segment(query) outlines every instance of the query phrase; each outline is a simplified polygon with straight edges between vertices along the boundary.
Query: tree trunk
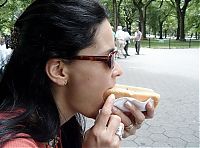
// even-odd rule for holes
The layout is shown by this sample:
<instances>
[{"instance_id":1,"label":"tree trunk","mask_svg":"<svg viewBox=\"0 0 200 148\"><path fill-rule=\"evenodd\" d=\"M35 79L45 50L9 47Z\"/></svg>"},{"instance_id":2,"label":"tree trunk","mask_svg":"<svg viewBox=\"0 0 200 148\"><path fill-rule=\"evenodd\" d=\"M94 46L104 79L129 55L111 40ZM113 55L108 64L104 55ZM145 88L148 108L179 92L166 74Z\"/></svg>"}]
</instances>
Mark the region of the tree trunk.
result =
<instances>
[{"instance_id":1,"label":"tree trunk","mask_svg":"<svg viewBox=\"0 0 200 148\"><path fill-rule=\"evenodd\" d=\"M140 30L142 33L142 37L145 38L146 38L146 34L143 33L147 33L143 31L145 31L144 27L145 28L144 18L142 9L139 9L139 26L138 26Z\"/></svg>"},{"instance_id":2,"label":"tree trunk","mask_svg":"<svg viewBox=\"0 0 200 148\"><path fill-rule=\"evenodd\" d=\"M120 6L122 2L122 0L120 0L118 4L117 3L116 1L117 13L117 27L120 23Z\"/></svg>"},{"instance_id":3,"label":"tree trunk","mask_svg":"<svg viewBox=\"0 0 200 148\"><path fill-rule=\"evenodd\" d=\"M157 33L155 29L153 33L154 34L154 38L156 38L156 33Z\"/></svg>"},{"instance_id":4,"label":"tree trunk","mask_svg":"<svg viewBox=\"0 0 200 148\"><path fill-rule=\"evenodd\" d=\"M145 8L143 9L139 9L139 22L140 20L139 24L141 24L137 27L139 27L141 32L142 32L142 35L143 39L146 39L146 9Z\"/></svg>"},{"instance_id":5,"label":"tree trunk","mask_svg":"<svg viewBox=\"0 0 200 148\"><path fill-rule=\"evenodd\" d=\"M131 26L132 22L129 22L129 24L127 28L130 35L131 35Z\"/></svg>"},{"instance_id":6,"label":"tree trunk","mask_svg":"<svg viewBox=\"0 0 200 148\"><path fill-rule=\"evenodd\" d=\"M160 35L159 39L163 39L162 34L163 22L159 22L159 30L160 28L159 33Z\"/></svg>"},{"instance_id":7,"label":"tree trunk","mask_svg":"<svg viewBox=\"0 0 200 148\"><path fill-rule=\"evenodd\" d=\"M147 3L143 3L142 0L132 0L134 5L136 6L139 12L139 16L140 24L142 26L139 26L141 30L143 38L146 39L146 12L147 8L153 0L149 0L145 1Z\"/></svg>"},{"instance_id":8,"label":"tree trunk","mask_svg":"<svg viewBox=\"0 0 200 148\"><path fill-rule=\"evenodd\" d=\"M180 38L180 15L178 10L177 13L177 31L176 40L179 40Z\"/></svg>"},{"instance_id":9,"label":"tree trunk","mask_svg":"<svg viewBox=\"0 0 200 148\"><path fill-rule=\"evenodd\" d=\"M147 8L146 6L143 10L143 27L142 25L143 29L142 30L144 31L142 32L143 34L143 39L146 39L146 8Z\"/></svg>"},{"instance_id":10,"label":"tree trunk","mask_svg":"<svg viewBox=\"0 0 200 148\"><path fill-rule=\"evenodd\" d=\"M184 25L185 20L184 22L185 18L185 11L182 10L180 14L180 39L181 41L185 41L185 28L184 30L185 27L185 23Z\"/></svg>"},{"instance_id":11,"label":"tree trunk","mask_svg":"<svg viewBox=\"0 0 200 148\"><path fill-rule=\"evenodd\" d=\"M114 24L114 31L116 31L117 27L117 11L116 0L111 1L113 2L113 10Z\"/></svg>"},{"instance_id":12,"label":"tree trunk","mask_svg":"<svg viewBox=\"0 0 200 148\"><path fill-rule=\"evenodd\" d=\"M198 36L198 32L195 32L195 39L198 40L199 39Z\"/></svg>"},{"instance_id":13,"label":"tree trunk","mask_svg":"<svg viewBox=\"0 0 200 148\"><path fill-rule=\"evenodd\" d=\"M164 32L165 40L167 36L167 29L165 29Z\"/></svg>"},{"instance_id":14,"label":"tree trunk","mask_svg":"<svg viewBox=\"0 0 200 148\"><path fill-rule=\"evenodd\" d=\"M117 7L117 12L116 23L118 27L120 23L120 18L119 9Z\"/></svg>"},{"instance_id":15,"label":"tree trunk","mask_svg":"<svg viewBox=\"0 0 200 148\"><path fill-rule=\"evenodd\" d=\"M181 0L175 0L175 3L171 2L174 4L176 3L177 21L178 20L177 36L177 39L180 39L181 41L185 41L185 30L184 26L185 28L184 22L185 24L185 18L186 10L188 5L191 0L184 0L184 3L181 9Z\"/></svg>"}]
</instances>

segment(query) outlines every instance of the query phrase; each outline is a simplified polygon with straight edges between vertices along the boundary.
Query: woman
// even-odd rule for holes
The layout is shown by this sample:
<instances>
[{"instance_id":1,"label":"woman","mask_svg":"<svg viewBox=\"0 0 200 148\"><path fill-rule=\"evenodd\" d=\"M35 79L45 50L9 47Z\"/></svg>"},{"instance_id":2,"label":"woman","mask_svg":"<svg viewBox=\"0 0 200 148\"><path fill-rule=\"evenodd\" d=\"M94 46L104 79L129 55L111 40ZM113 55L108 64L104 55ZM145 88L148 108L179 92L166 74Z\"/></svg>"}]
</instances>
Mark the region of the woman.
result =
<instances>
[{"instance_id":1,"label":"woman","mask_svg":"<svg viewBox=\"0 0 200 148\"><path fill-rule=\"evenodd\" d=\"M15 24L14 36L16 37L14 50L9 62L6 67L0 86L0 142L1 147L65 147L119 147L121 138L115 133L122 121L125 127L125 132L124 137L134 134L135 131L144 120L145 116L131 104L127 102L127 107L132 114L126 115L113 106L114 95L110 95L104 103L103 97L104 92L115 85L116 78L122 74L122 70L118 64L114 62L115 57L114 44L111 27L109 23L104 9L96 1L90 0L37 0L31 4L19 18ZM81 115L96 119L94 126L84 133L84 125L82 128ZM154 110L149 104L147 107L146 117L152 117Z\"/></svg>"}]
</instances>

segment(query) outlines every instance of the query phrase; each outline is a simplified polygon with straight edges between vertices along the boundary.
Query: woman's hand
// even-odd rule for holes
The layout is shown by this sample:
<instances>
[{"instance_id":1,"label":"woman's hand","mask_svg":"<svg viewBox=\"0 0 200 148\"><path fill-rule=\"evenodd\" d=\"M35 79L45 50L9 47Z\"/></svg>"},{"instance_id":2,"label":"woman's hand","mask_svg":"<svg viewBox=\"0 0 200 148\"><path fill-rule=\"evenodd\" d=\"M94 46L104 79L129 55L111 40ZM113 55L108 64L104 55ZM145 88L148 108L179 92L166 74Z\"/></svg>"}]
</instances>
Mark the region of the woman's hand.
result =
<instances>
[{"instance_id":1,"label":"woman's hand","mask_svg":"<svg viewBox=\"0 0 200 148\"><path fill-rule=\"evenodd\" d=\"M121 122L121 118L117 115L113 115L112 113L113 103L115 98L114 95L110 95L106 101L102 109L96 119L95 123L96 124L92 127L87 131L86 130L85 137L83 143L83 147L86 148L99 148L106 147L119 148L120 144L120 137L115 134Z\"/></svg>"},{"instance_id":2,"label":"woman's hand","mask_svg":"<svg viewBox=\"0 0 200 148\"><path fill-rule=\"evenodd\" d=\"M154 109L153 105L150 104L152 103L147 103L146 108L147 111L143 112L142 112L135 107L131 102L127 101L125 104L125 106L130 112L123 113L121 110L116 107L113 107L112 112L113 110L113 114L115 114L121 117L122 122L124 125L124 133L123 138L125 138L131 135L135 134L136 130L140 128L144 120L149 118L153 118L154 114Z\"/></svg>"}]
</instances>

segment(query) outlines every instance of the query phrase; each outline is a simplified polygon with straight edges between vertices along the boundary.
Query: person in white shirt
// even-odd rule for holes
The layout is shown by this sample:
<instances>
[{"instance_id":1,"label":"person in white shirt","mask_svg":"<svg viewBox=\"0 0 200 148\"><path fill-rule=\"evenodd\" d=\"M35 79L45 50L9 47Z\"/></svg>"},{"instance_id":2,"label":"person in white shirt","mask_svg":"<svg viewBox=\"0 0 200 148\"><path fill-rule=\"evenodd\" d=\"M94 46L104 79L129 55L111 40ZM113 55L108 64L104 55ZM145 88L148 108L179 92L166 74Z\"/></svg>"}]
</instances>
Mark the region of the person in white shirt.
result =
<instances>
[{"instance_id":1,"label":"person in white shirt","mask_svg":"<svg viewBox=\"0 0 200 148\"><path fill-rule=\"evenodd\" d=\"M120 54L124 56L124 58L126 58L126 54L124 53L125 39L125 35L123 29L122 31L122 26L118 26L117 29L115 36L116 40L117 49L118 53L118 58L120 58Z\"/></svg>"},{"instance_id":2,"label":"person in white shirt","mask_svg":"<svg viewBox=\"0 0 200 148\"><path fill-rule=\"evenodd\" d=\"M135 37L134 36L135 44L136 54L140 55L139 54L140 50L140 41L142 37L142 34L139 30L139 28L136 28Z\"/></svg>"},{"instance_id":3,"label":"person in white shirt","mask_svg":"<svg viewBox=\"0 0 200 148\"><path fill-rule=\"evenodd\" d=\"M4 45L0 46L0 78L3 73L4 69L4 68L8 61L12 53L12 49L10 48L6 49L5 43Z\"/></svg>"},{"instance_id":4,"label":"person in white shirt","mask_svg":"<svg viewBox=\"0 0 200 148\"><path fill-rule=\"evenodd\" d=\"M112 30L112 34L115 42L115 35L114 28L115 27L111 26Z\"/></svg>"}]
</instances>

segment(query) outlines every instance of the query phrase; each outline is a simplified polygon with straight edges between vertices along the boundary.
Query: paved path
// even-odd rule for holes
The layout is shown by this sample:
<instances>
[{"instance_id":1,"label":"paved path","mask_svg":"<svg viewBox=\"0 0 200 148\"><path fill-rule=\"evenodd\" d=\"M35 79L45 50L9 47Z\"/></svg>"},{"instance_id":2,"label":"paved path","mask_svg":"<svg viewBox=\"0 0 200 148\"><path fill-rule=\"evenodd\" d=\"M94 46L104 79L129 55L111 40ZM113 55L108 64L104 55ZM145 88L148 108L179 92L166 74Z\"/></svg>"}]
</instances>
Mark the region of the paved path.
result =
<instances>
[{"instance_id":1,"label":"paved path","mask_svg":"<svg viewBox=\"0 0 200 148\"><path fill-rule=\"evenodd\" d=\"M160 103L156 111L154 118L145 122L141 128L136 134L136 135L124 140L122 147L156 147L199 147L199 82L199 66L198 62L199 58L199 53L198 49L153 49L144 49L141 51L141 55L134 55L134 50L130 49L132 56L125 60L118 60L124 69L124 75L119 79L119 83L145 87L154 89L155 91L160 93L161 97Z\"/></svg>"},{"instance_id":2,"label":"paved path","mask_svg":"<svg viewBox=\"0 0 200 148\"><path fill-rule=\"evenodd\" d=\"M118 83L145 87L153 89L161 95L161 99L158 107L156 110L154 118L146 121L141 128L137 131L136 135L127 138L122 141L122 147L194 147L196 148L199 147L199 63L198 65L199 57L199 53L198 49L141 49L141 55L135 55L134 49L129 49L131 56L126 59L118 59L118 63L123 67L124 71L123 75L118 81Z\"/></svg>"}]
</instances>

